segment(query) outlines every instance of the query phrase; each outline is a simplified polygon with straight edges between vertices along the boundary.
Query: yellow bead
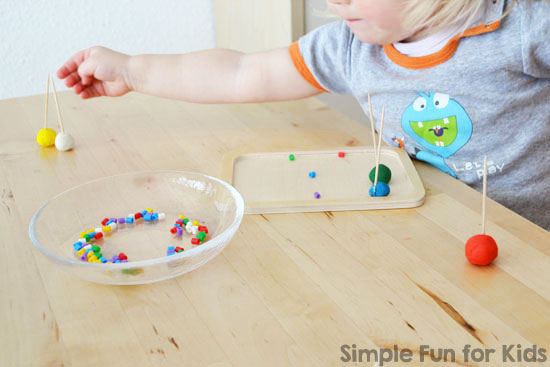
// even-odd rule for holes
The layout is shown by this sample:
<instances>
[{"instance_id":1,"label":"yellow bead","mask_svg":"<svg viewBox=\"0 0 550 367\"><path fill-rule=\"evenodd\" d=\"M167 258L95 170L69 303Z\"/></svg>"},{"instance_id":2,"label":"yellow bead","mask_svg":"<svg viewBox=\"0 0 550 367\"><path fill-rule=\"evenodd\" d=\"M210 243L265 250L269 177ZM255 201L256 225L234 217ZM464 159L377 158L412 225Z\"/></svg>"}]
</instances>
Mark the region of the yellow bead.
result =
<instances>
[{"instance_id":1,"label":"yellow bead","mask_svg":"<svg viewBox=\"0 0 550 367\"><path fill-rule=\"evenodd\" d=\"M90 229L85 233L87 234L91 233L95 231L94 229Z\"/></svg>"},{"instance_id":2,"label":"yellow bead","mask_svg":"<svg viewBox=\"0 0 550 367\"><path fill-rule=\"evenodd\" d=\"M57 134L55 130L48 128L44 129L40 129L36 137L37 143L42 146L45 147L53 146L55 143L55 139Z\"/></svg>"},{"instance_id":3,"label":"yellow bead","mask_svg":"<svg viewBox=\"0 0 550 367\"><path fill-rule=\"evenodd\" d=\"M179 219L183 220L183 219L187 218L183 215L179 215L178 218Z\"/></svg>"},{"instance_id":4,"label":"yellow bead","mask_svg":"<svg viewBox=\"0 0 550 367\"><path fill-rule=\"evenodd\" d=\"M199 226L201 224L196 220L195 220L191 223L195 226Z\"/></svg>"},{"instance_id":5,"label":"yellow bead","mask_svg":"<svg viewBox=\"0 0 550 367\"><path fill-rule=\"evenodd\" d=\"M153 209L149 208L144 209L149 213L153 213L154 212Z\"/></svg>"},{"instance_id":6,"label":"yellow bead","mask_svg":"<svg viewBox=\"0 0 550 367\"><path fill-rule=\"evenodd\" d=\"M109 226L103 226L103 232L111 232L111 227Z\"/></svg>"},{"instance_id":7,"label":"yellow bead","mask_svg":"<svg viewBox=\"0 0 550 367\"><path fill-rule=\"evenodd\" d=\"M86 251L86 249L82 249L78 251L77 250L77 254L80 258Z\"/></svg>"},{"instance_id":8,"label":"yellow bead","mask_svg":"<svg viewBox=\"0 0 550 367\"><path fill-rule=\"evenodd\" d=\"M84 238L84 235L88 233L85 232L81 232L80 234L80 238Z\"/></svg>"},{"instance_id":9,"label":"yellow bead","mask_svg":"<svg viewBox=\"0 0 550 367\"><path fill-rule=\"evenodd\" d=\"M95 255L91 255L93 256L88 257L88 261L91 262L96 261L94 260L98 260L98 259Z\"/></svg>"}]
</instances>

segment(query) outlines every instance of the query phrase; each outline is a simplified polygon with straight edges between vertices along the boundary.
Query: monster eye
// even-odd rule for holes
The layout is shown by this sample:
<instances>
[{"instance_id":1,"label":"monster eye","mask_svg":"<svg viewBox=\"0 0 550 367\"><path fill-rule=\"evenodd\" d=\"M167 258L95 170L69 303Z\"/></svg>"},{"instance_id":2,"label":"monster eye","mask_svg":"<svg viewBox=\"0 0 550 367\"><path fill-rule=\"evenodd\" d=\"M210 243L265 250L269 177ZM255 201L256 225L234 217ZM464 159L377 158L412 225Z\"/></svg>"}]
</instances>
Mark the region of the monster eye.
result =
<instances>
[{"instance_id":1,"label":"monster eye","mask_svg":"<svg viewBox=\"0 0 550 367\"><path fill-rule=\"evenodd\" d=\"M417 111L421 111L425 109L427 103L426 99L422 97L419 97L414 101L413 106L414 110Z\"/></svg>"},{"instance_id":2,"label":"monster eye","mask_svg":"<svg viewBox=\"0 0 550 367\"><path fill-rule=\"evenodd\" d=\"M449 99L449 95L440 93L435 93L434 97L433 98L434 102L434 106L439 109L444 108L448 105Z\"/></svg>"}]
</instances>

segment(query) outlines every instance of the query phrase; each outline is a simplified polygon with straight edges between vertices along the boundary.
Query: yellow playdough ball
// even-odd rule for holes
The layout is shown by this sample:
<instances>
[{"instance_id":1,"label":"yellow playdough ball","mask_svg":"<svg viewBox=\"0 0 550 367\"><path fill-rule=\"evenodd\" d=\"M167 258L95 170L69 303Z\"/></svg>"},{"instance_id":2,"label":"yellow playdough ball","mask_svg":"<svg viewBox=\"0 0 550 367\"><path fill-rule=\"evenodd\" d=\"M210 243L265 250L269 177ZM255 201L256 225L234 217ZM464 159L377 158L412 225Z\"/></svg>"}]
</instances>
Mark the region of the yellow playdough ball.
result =
<instances>
[{"instance_id":1,"label":"yellow playdough ball","mask_svg":"<svg viewBox=\"0 0 550 367\"><path fill-rule=\"evenodd\" d=\"M48 128L44 129L40 129L37 135L36 139L38 144L44 147L48 147L54 145L55 143L55 139L57 134L55 130Z\"/></svg>"}]
</instances>

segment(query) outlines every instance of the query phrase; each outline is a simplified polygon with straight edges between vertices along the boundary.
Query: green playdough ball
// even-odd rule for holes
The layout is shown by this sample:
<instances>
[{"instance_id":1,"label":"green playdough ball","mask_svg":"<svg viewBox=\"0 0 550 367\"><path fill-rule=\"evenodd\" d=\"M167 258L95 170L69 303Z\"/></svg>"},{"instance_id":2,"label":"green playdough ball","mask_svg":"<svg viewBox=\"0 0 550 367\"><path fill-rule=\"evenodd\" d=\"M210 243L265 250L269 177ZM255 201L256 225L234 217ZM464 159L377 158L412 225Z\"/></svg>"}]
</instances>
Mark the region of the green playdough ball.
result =
<instances>
[{"instance_id":1,"label":"green playdough ball","mask_svg":"<svg viewBox=\"0 0 550 367\"><path fill-rule=\"evenodd\" d=\"M391 171L386 165L382 164L379 165L378 181L380 182L389 183L391 179ZM375 167L373 167L369 174L369 179L370 177L371 182L374 182L375 176Z\"/></svg>"}]
</instances>

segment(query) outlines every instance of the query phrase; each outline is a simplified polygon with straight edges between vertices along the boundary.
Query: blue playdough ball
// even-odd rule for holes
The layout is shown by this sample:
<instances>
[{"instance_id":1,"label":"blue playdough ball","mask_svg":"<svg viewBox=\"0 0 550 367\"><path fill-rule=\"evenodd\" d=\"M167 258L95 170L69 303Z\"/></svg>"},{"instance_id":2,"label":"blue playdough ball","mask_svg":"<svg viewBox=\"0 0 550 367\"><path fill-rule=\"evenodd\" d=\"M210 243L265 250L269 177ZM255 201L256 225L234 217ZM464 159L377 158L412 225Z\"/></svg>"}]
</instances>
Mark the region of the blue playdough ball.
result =
<instances>
[{"instance_id":1,"label":"blue playdough ball","mask_svg":"<svg viewBox=\"0 0 550 367\"><path fill-rule=\"evenodd\" d=\"M390 192L390 189L388 184L383 182L377 182L376 187L376 191L375 193L374 186L375 185L372 185L369 191L370 196L372 197L376 196L377 197L387 196Z\"/></svg>"}]
</instances>

